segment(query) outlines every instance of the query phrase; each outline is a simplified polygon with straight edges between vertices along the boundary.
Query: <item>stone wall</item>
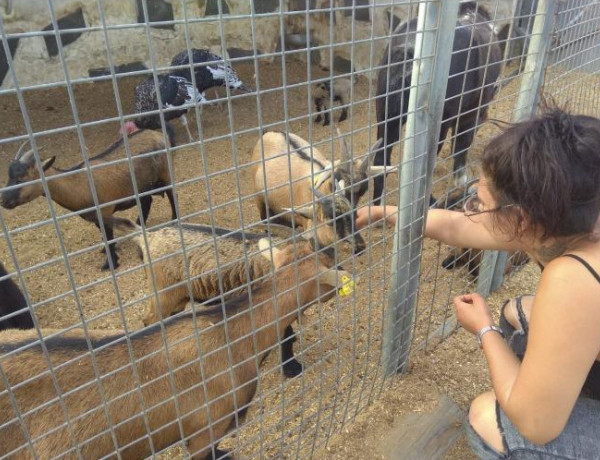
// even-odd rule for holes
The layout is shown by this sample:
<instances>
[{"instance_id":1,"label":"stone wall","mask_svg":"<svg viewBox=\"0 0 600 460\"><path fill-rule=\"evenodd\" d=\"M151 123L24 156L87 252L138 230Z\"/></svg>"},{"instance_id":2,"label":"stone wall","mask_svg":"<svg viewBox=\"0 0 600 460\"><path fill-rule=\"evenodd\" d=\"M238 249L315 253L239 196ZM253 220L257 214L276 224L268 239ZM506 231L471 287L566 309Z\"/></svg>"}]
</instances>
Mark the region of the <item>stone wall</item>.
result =
<instances>
[{"instance_id":1,"label":"stone wall","mask_svg":"<svg viewBox=\"0 0 600 460\"><path fill-rule=\"evenodd\" d=\"M62 51L70 79L78 79L105 73L109 64L108 51L110 50L112 61L118 71L152 68L151 51L156 67L168 66L173 55L186 48L186 38L184 18L188 18L189 47L208 48L220 55L253 53L251 21L240 16L250 14L253 2L248 0L146 0L147 10L152 26L148 29L145 25L142 0L53 0L54 11L62 41ZM19 86L26 86L65 81L65 76L47 0L0 0L0 8ZM256 46L259 53L274 53L280 41L279 15L265 15L261 17L259 13L272 13L278 10L279 2L271 0L254 0L257 15L255 19ZM3 45L0 49L0 88L15 87L8 69L8 61ZM221 26L225 37L225 53L221 41ZM219 22L219 1L224 20ZM160 24L161 21L176 21L166 24Z\"/></svg>"},{"instance_id":2,"label":"stone wall","mask_svg":"<svg viewBox=\"0 0 600 460\"><path fill-rule=\"evenodd\" d=\"M62 43L62 54L71 80L109 73L109 51L117 73L150 68L167 66L174 55L186 47L186 26L190 47L207 48L227 58L253 54L252 28L249 16L254 7L256 52L269 55L281 49L279 0L144 0L151 25L146 27L142 0L52 0L53 12L49 11L47 0L0 0L0 9L18 83L21 87L65 81L65 75L51 16L56 19ZM333 66L335 71L366 70L377 64L389 36L389 25L406 19L410 7L416 15L416 1L409 6L406 0L397 0L392 8L389 0L284 0L283 5L287 14L284 21L284 47L288 50L306 47L307 23L311 46L336 45L310 54L311 61L327 68ZM14 87L4 47L0 46L0 89ZM511 16L505 11L509 2L483 1L498 17ZM305 52L294 55L306 60ZM221 29L224 35L224 48L221 40ZM219 22L219 9L224 20ZM332 5L337 8L331 13Z\"/></svg>"}]
</instances>

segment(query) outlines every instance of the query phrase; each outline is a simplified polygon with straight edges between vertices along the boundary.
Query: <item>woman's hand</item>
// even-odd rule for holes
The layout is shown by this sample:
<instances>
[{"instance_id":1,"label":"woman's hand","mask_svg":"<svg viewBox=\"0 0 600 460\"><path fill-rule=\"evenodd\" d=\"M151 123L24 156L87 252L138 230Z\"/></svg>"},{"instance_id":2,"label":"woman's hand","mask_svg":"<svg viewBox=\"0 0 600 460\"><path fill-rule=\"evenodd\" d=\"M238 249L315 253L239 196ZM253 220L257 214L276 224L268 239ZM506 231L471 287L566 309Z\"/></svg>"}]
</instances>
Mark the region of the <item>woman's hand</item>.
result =
<instances>
[{"instance_id":1,"label":"woman's hand","mask_svg":"<svg viewBox=\"0 0 600 460\"><path fill-rule=\"evenodd\" d=\"M372 206L366 206L362 207L357 210L356 229L359 230L371 223L379 221L385 217L387 223L395 223L396 219L397 207L393 206L388 206L386 207L374 205Z\"/></svg>"},{"instance_id":2,"label":"woman's hand","mask_svg":"<svg viewBox=\"0 0 600 460\"><path fill-rule=\"evenodd\" d=\"M494 324L493 318L489 307L484 299L477 293L465 294L454 298L455 313L458 321L464 329L473 334L477 334L482 328Z\"/></svg>"}]
</instances>

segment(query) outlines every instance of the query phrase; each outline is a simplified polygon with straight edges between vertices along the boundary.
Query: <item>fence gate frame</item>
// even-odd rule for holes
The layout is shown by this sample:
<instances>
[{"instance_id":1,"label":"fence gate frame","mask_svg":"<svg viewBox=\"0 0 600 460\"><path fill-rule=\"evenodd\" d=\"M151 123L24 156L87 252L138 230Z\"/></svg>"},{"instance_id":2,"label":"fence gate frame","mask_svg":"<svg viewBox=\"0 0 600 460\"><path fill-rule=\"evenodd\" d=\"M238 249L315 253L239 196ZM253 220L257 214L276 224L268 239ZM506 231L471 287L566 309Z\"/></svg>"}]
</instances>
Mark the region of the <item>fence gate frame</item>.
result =
<instances>
[{"instance_id":1,"label":"fence gate frame","mask_svg":"<svg viewBox=\"0 0 600 460\"><path fill-rule=\"evenodd\" d=\"M429 195L432 189L433 175L437 154L437 147L441 124L452 51L454 33L460 0L437 0L419 3L418 21L407 118L405 143L400 167L399 206L393 242L393 252L387 308L384 319L383 356L384 373L386 377L398 372L405 372L413 333L420 272L423 237Z\"/></svg>"}]
</instances>

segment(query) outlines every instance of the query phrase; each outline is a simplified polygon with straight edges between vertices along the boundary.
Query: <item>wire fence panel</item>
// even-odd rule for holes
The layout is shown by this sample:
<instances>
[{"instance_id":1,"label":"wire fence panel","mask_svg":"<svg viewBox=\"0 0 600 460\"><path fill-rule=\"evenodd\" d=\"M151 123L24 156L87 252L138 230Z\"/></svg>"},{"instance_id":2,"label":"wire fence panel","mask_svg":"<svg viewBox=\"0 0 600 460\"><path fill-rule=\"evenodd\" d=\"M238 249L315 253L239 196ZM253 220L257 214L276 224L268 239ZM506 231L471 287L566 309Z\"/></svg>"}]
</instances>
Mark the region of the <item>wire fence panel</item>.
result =
<instances>
[{"instance_id":1,"label":"wire fence panel","mask_svg":"<svg viewBox=\"0 0 600 460\"><path fill-rule=\"evenodd\" d=\"M438 343L456 329L450 307L452 296L475 288L482 257L481 251L451 248L420 238L430 192L439 205L459 209L472 193L479 154L497 129L488 119L511 120L520 92L538 2L453 2L458 15L446 19L446 40L440 43L441 17L422 15L444 10L439 1L345 0L77 0L32 0L25 2L0 2L0 227L0 335L0 458L225 458L229 450L241 458L310 458L380 394L384 380L383 334L394 288L417 300L390 334L406 338L396 370L404 366L409 351ZM597 1L559 1L545 84L545 92L594 116ZM357 231L355 209L378 203L402 208L386 210L388 217L413 216L397 228L381 221ZM443 73L410 81L425 61ZM430 110L426 125L406 123L407 116L419 116ZM424 36L435 37L433 49L417 49ZM527 262L522 253L508 258L514 268ZM407 279L396 279L395 267L406 268ZM409 106L409 90L422 97ZM415 159L402 153L415 144Z\"/></svg>"}]
</instances>

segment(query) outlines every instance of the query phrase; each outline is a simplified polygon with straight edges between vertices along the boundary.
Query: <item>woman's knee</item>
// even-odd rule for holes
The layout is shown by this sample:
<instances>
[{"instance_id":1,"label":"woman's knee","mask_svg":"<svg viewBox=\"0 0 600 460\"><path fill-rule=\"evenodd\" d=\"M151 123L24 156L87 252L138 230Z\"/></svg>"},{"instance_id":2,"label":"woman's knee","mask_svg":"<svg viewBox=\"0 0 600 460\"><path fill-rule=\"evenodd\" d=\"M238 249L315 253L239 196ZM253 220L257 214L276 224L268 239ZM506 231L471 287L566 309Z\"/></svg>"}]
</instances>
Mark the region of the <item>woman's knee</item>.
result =
<instances>
[{"instance_id":1,"label":"woman's knee","mask_svg":"<svg viewBox=\"0 0 600 460\"><path fill-rule=\"evenodd\" d=\"M498 452L504 452L504 447L501 433L498 427L496 408L496 400L493 392L488 392L482 394L475 398L471 404L469 411L469 422L473 428L481 438Z\"/></svg>"}]
</instances>

